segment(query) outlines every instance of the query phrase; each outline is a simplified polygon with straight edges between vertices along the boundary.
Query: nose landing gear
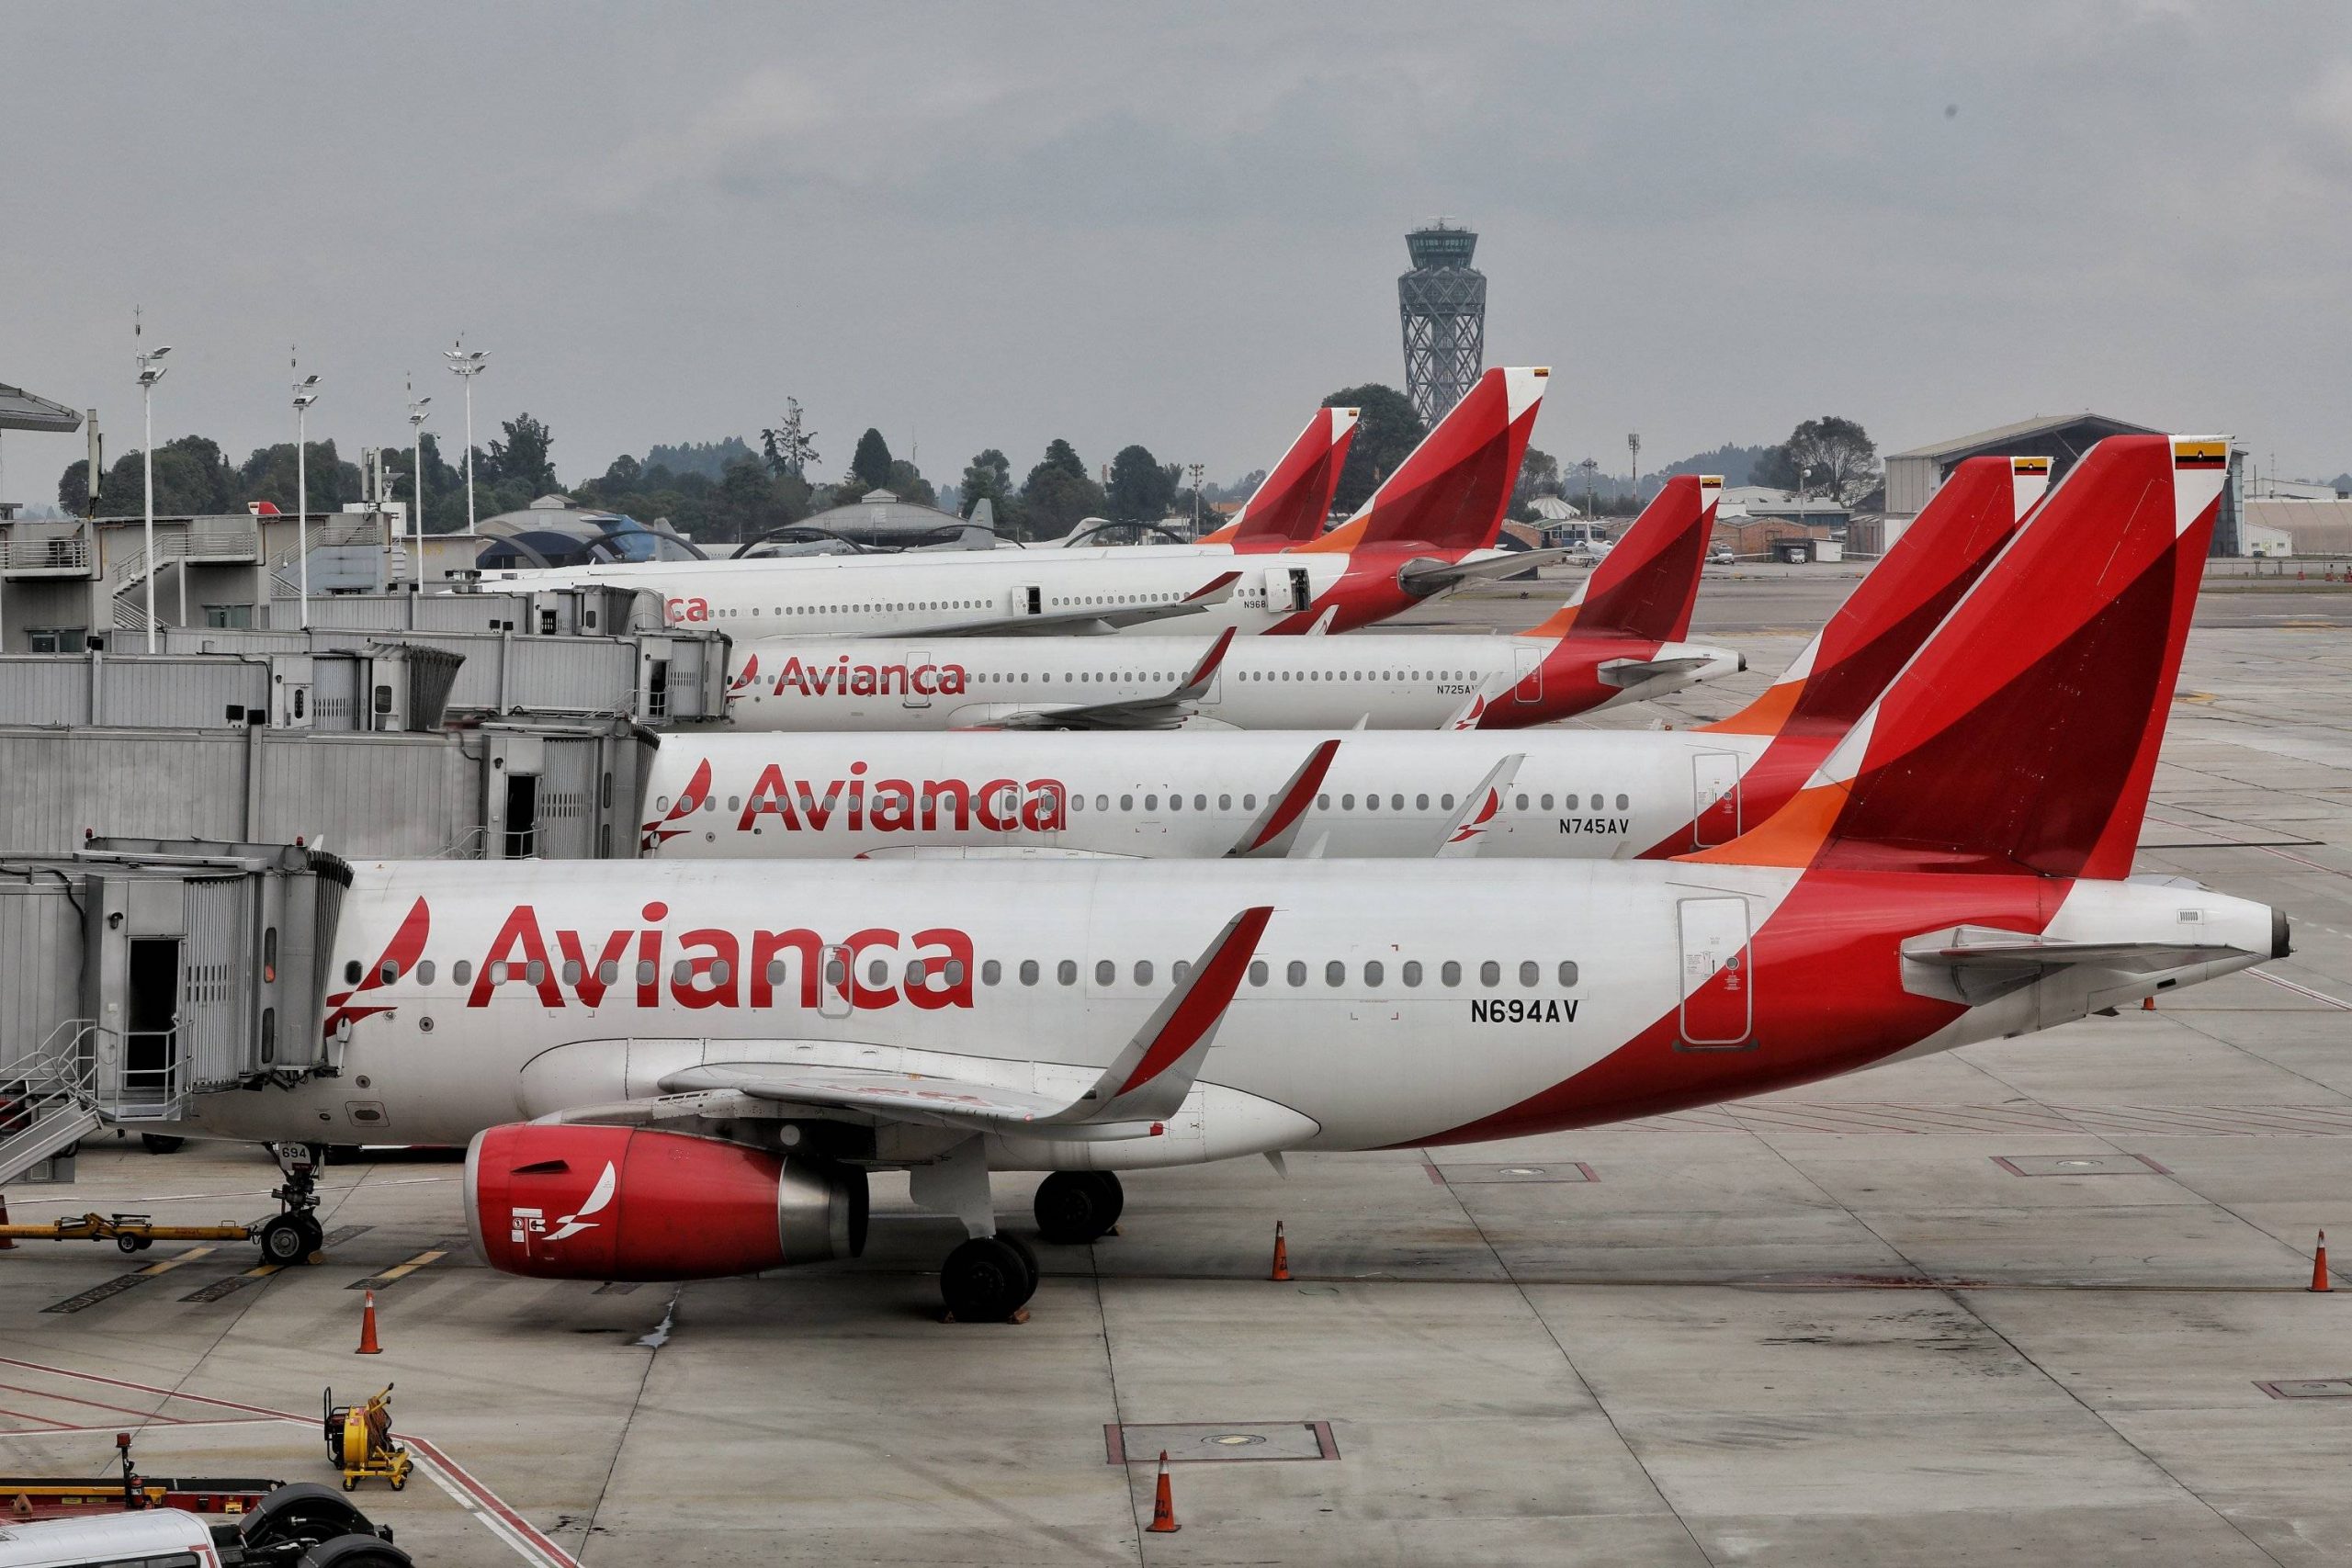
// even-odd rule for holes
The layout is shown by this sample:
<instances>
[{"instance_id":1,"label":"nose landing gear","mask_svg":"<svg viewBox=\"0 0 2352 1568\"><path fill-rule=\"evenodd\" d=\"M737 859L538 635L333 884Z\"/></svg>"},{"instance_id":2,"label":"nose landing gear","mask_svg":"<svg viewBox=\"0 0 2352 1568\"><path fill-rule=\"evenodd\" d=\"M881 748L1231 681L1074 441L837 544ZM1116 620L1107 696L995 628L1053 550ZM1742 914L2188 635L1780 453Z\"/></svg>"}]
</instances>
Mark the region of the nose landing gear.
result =
<instances>
[{"instance_id":1,"label":"nose landing gear","mask_svg":"<svg viewBox=\"0 0 2352 1568\"><path fill-rule=\"evenodd\" d=\"M271 1192L283 1205L283 1212L260 1226L257 1237L265 1262L284 1266L318 1260L322 1251L324 1233L317 1215L317 1175L323 1163L323 1151L316 1145L290 1143L271 1145L287 1179Z\"/></svg>"}]
</instances>

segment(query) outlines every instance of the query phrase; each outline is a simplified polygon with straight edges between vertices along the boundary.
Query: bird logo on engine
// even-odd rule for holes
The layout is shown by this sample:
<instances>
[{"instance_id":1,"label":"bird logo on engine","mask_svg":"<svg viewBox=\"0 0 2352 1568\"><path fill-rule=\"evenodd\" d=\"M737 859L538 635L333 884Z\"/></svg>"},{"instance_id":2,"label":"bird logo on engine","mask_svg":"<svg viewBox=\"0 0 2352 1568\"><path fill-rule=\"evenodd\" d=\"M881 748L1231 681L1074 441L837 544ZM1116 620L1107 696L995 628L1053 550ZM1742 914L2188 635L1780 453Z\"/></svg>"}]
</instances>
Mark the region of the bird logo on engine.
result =
<instances>
[{"instance_id":1,"label":"bird logo on engine","mask_svg":"<svg viewBox=\"0 0 2352 1568\"><path fill-rule=\"evenodd\" d=\"M519 1246L534 1235L548 1246L595 1227L598 1223L586 1217L600 1213L611 1203L616 1186L616 1173L614 1164L608 1160L582 1208L556 1221L556 1229L548 1231L544 1210L520 1207L511 1209L511 1241Z\"/></svg>"}]
</instances>

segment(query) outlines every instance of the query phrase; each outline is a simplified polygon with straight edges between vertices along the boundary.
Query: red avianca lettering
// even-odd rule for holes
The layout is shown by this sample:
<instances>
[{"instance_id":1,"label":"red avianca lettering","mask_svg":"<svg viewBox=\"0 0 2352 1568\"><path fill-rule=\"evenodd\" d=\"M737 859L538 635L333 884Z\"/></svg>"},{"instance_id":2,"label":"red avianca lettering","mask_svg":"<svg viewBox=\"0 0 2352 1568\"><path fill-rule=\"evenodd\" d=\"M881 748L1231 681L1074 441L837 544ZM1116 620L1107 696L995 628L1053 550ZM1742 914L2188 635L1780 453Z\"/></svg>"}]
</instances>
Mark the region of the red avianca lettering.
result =
<instances>
[{"instance_id":1,"label":"red avianca lettering","mask_svg":"<svg viewBox=\"0 0 2352 1568\"><path fill-rule=\"evenodd\" d=\"M824 782L787 779L777 763L769 763L761 771L735 824L738 831L751 830L763 817L773 817L785 829L822 831L838 818L849 831L937 831L942 826L966 832L975 824L991 832L1053 832L1067 828L1067 789L1061 781L1048 777L1022 782L1007 777L978 783L956 779L866 778L867 762L852 762L847 778ZM696 777L707 794L707 782L698 771Z\"/></svg>"},{"instance_id":2,"label":"red avianca lettering","mask_svg":"<svg viewBox=\"0 0 2352 1568\"><path fill-rule=\"evenodd\" d=\"M574 1005L738 1009L819 1008L829 992L855 1010L880 1010L905 1002L925 1011L973 1006L973 941L967 932L949 927L907 932L870 927L836 941L808 928L744 931L708 926L676 932L672 952L668 905L655 900L639 911L645 925L602 931L544 928L534 905L514 905L477 965L465 1007L486 1008L503 986L535 991L538 1003L552 1011Z\"/></svg>"},{"instance_id":3,"label":"red avianca lettering","mask_svg":"<svg viewBox=\"0 0 2352 1568\"><path fill-rule=\"evenodd\" d=\"M804 663L797 656L786 658L771 688L774 694L780 696L789 690L804 696L842 696L887 694L961 695L967 690L967 671L959 664L854 664L845 654L832 663Z\"/></svg>"}]
</instances>

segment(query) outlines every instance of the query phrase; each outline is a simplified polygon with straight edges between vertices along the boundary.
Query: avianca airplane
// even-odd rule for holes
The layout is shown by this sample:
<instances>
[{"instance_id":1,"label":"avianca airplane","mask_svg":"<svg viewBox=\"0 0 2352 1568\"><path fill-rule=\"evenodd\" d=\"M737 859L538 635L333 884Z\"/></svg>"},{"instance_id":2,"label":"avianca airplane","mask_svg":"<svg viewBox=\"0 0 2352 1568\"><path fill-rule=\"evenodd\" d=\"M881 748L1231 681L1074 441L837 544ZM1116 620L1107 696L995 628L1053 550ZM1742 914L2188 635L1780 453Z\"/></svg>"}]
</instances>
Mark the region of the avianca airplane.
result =
<instances>
[{"instance_id":1,"label":"avianca airplane","mask_svg":"<svg viewBox=\"0 0 2352 1568\"><path fill-rule=\"evenodd\" d=\"M1727 841L1787 802L1995 556L2047 489L2047 458L1968 459L1782 677L1738 715L1700 729L1670 732L1534 730L1501 740L1481 733L1206 731L1177 746L1153 736L987 730L864 735L805 733L785 743L768 736L688 731L665 736L645 785L644 854L665 859L957 857L978 854L1102 854L1161 858L1496 856L1598 859L1668 855Z\"/></svg>"},{"instance_id":2,"label":"avianca airplane","mask_svg":"<svg viewBox=\"0 0 2352 1568\"><path fill-rule=\"evenodd\" d=\"M762 639L736 644L729 714L738 728L768 731L879 731L977 728L1152 729L1184 726L1233 728L1517 728L1667 694L1745 667L1736 651L1684 641L1721 481L1688 476L1670 479L1564 610L1532 631L1511 636L1403 633L1370 637L1256 637L989 638L927 646L927 641Z\"/></svg>"},{"instance_id":3,"label":"avianca airplane","mask_svg":"<svg viewBox=\"0 0 2352 1568\"><path fill-rule=\"evenodd\" d=\"M1322 536L1362 411L1351 407L1319 408L1291 448L1228 524L1189 545L1120 547L1170 550L1196 556L1221 548L1232 554L1258 554L1290 548ZM1066 546L1085 543L1075 536L1058 542Z\"/></svg>"},{"instance_id":4,"label":"avianca airplane","mask_svg":"<svg viewBox=\"0 0 2352 1568\"><path fill-rule=\"evenodd\" d=\"M494 570L482 575L487 586L542 587L605 583L661 592L670 624L715 626L739 640L771 636L871 637L919 635L930 637L1114 632L1180 617L1210 632L1230 626L1245 635L1348 630L1388 617L1423 599L1476 579L1513 576L1538 558L1493 550L1549 373L1542 367L1490 369L1348 523L1315 542L1246 561L1231 543L1116 548L784 557L740 560L606 563L558 569ZM1296 479L1302 489L1321 484L1318 463L1303 459ZM1301 505L1294 491L1269 499L1270 512Z\"/></svg>"},{"instance_id":5,"label":"avianca airplane","mask_svg":"<svg viewBox=\"0 0 2352 1568\"><path fill-rule=\"evenodd\" d=\"M1285 1151L1396 1148L1537 1134L1706 1104L2064 1022L2288 953L2281 912L2176 881L2127 881L2227 459L2223 442L2129 435L2102 442L1996 561L1786 807L1734 842L1662 863L1014 861L805 865L781 880L767 864L420 862L355 866L335 928L319 934L338 976L321 1021L340 1077L195 1098L187 1132L235 1139L315 1140L347 1123L349 1084L368 1078L374 1127L422 1142L467 1141L466 1225L492 1265L537 1278L648 1280L730 1276L859 1252L870 1170L908 1168L913 1201L966 1231L941 1266L942 1296L958 1319L1002 1317L1035 1291L1035 1256L996 1229L991 1171L1048 1170L1036 1207L1047 1240L1092 1240L1122 1208L1117 1172Z\"/></svg>"}]
</instances>

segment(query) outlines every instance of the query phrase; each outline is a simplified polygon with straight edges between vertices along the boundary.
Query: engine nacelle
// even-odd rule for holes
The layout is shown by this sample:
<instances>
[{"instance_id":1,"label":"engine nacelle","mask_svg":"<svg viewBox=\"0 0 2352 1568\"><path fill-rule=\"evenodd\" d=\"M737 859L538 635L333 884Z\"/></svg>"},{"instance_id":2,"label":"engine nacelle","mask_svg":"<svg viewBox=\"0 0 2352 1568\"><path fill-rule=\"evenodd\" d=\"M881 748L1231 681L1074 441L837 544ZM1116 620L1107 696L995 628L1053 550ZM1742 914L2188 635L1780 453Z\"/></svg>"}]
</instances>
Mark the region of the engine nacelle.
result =
<instances>
[{"instance_id":1,"label":"engine nacelle","mask_svg":"<svg viewBox=\"0 0 2352 1568\"><path fill-rule=\"evenodd\" d=\"M493 1127L477 1135L469 1146L464 1188L469 1231L489 1265L503 1271L539 1278L656 1280L725 1277L862 1254L867 1228L868 1186L863 1169L800 1159L729 1142L667 1131L616 1126L519 1123Z\"/></svg>"}]
</instances>

